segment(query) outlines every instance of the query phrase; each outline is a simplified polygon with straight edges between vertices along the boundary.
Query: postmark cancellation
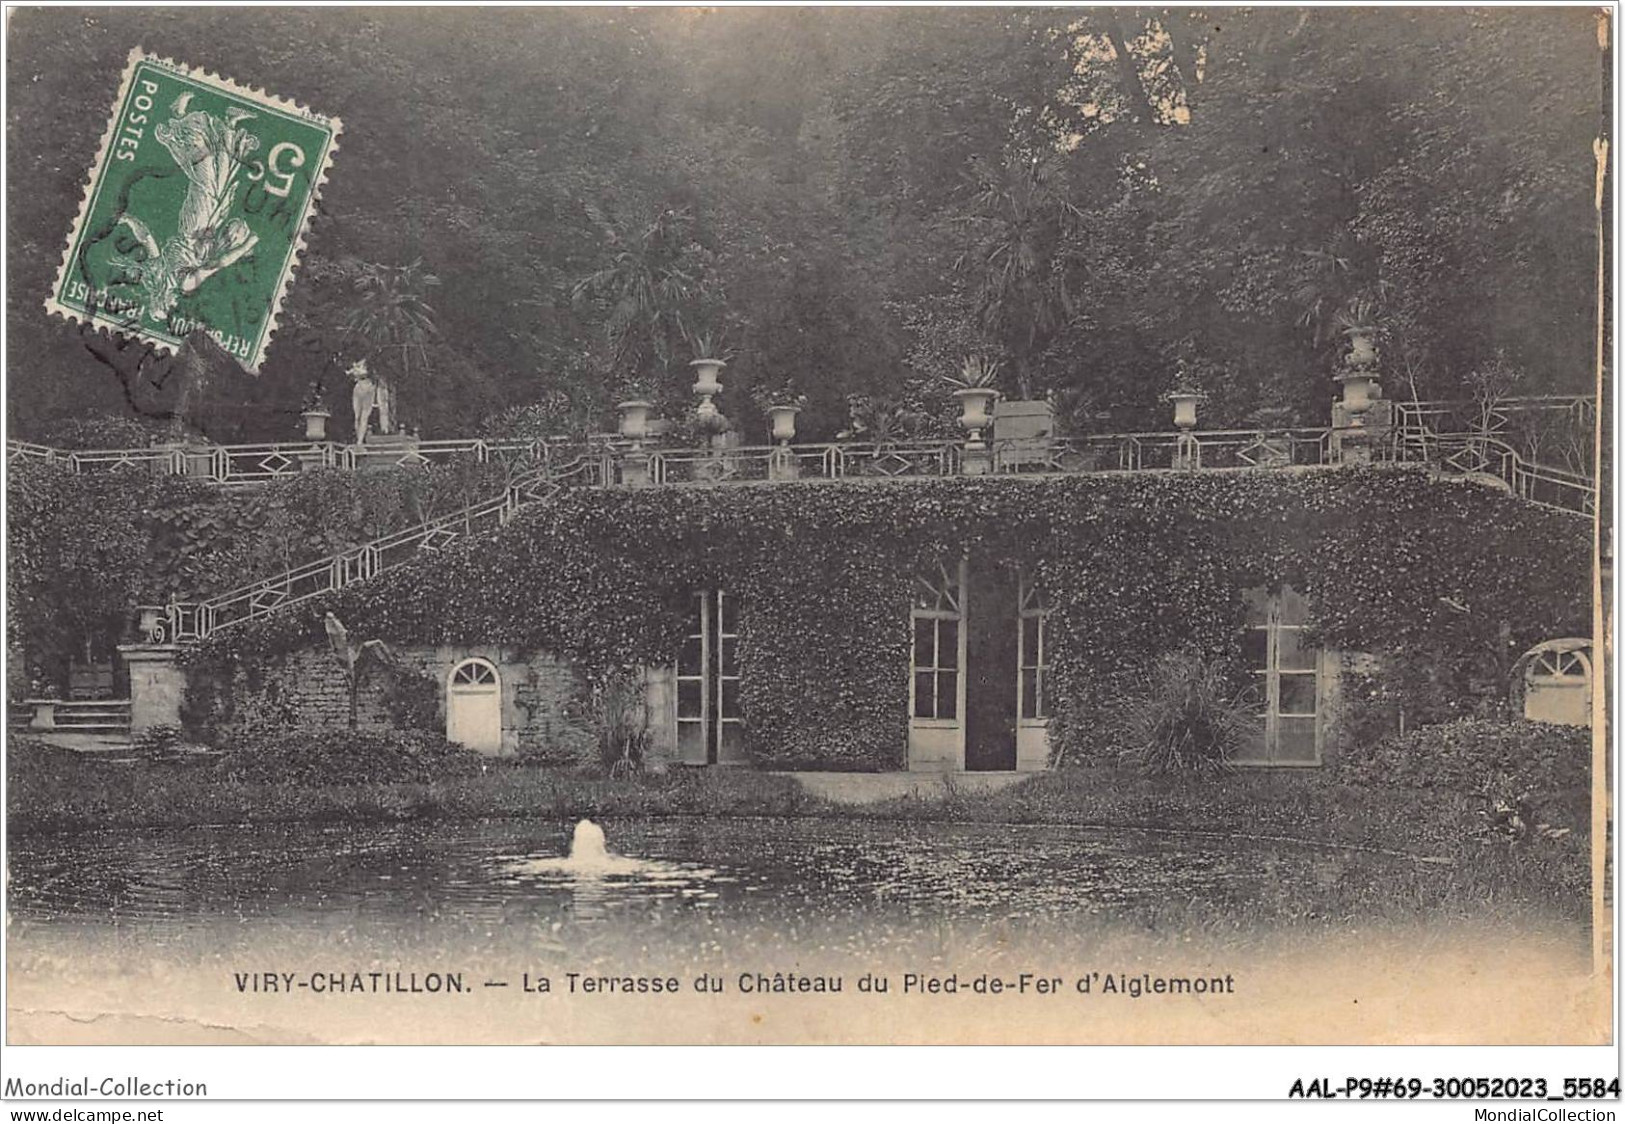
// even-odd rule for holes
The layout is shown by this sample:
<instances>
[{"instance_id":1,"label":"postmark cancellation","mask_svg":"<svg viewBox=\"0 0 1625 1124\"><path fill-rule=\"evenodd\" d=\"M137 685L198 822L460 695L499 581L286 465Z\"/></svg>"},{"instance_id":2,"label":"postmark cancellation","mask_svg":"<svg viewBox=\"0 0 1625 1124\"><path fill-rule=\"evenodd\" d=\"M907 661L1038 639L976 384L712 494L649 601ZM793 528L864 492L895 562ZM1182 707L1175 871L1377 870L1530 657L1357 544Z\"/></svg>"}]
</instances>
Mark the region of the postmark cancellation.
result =
<instances>
[{"instance_id":1,"label":"postmark cancellation","mask_svg":"<svg viewBox=\"0 0 1625 1124\"><path fill-rule=\"evenodd\" d=\"M46 306L48 312L146 341L173 352L195 330L205 331L252 373L259 370L341 133L341 122L280 97L136 49L132 51Z\"/></svg>"}]
</instances>

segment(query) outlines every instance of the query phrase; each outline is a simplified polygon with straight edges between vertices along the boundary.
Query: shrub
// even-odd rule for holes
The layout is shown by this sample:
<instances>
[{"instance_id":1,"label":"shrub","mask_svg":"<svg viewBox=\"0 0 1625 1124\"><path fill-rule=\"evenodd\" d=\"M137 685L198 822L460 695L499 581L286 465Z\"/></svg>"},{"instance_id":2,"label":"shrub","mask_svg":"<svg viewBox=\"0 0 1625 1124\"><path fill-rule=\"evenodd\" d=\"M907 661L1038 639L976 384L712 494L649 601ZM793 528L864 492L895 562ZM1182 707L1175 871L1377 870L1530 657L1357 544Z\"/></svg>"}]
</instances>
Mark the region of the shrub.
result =
<instances>
[{"instance_id":1,"label":"shrub","mask_svg":"<svg viewBox=\"0 0 1625 1124\"><path fill-rule=\"evenodd\" d=\"M182 730L176 725L156 725L143 730L133 738L133 745L137 755L151 759L165 759L174 754L182 739Z\"/></svg>"},{"instance_id":2,"label":"shrub","mask_svg":"<svg viewBox=\"0 0 1625 1124\"><path fill-rule=\"evenodd\" d=\"M1342 704L1338 719L1340 741L1370 745L1398 733L1401 724L1414 729L1462 718L1508 719L1507 670L1496 665L1481 646L1458 651L1445 644L1426 647L1406 647L1384 653L1381 659L1358 671L1344 671L1341 680Z\"/></svg>"},{"instance_id":3,"label":"shrub","mask_svg":"<svg viewBox=\"0 0 1625 1124\"><path fill-rule=\"evenodd\" d=\"M390 670L382 699L384 709L396 727L405 730L431 732L443 729L443 721L440 708L440 686L435 679L424 672L402 667Z\"/></svg>"},{"instance_id":4,"label":"shrub","mask_svg":"<svg viewBox=\"0 0 1625 1124\"><path fill-rule=\"evenodd\" d=\"M1191 652L1177 652L1161 658L1152 669L1142 692L1130 697L1118 706L1107 731L1122 745L1127 759L1149 774L1224 771L1230 759L1257 737L1259 722L1247 692L1234 689L1224 665Z\"/></svg>"},{"instance_id":5,"label":"shrub","mask_svg":"<svg viewBox=\"0 0 1625 1124\"><path fill-rule=\"evenodd\" d=\"M479 755L438 735L417 731L377 730L346 731L327 727L298 727L291 729L243 733L220 768L229 775L251 782L354 784L374 782L424 782L446 777L479 773L485 763Z\"/></svg>"},{"instance_id":6,"label":"shrub","mask_svg":"<svg viewBox=\"0 0 1625 1124\"><path fill-rule=\"evenodd\" d=\"M641 674L633 668L611 668L599 674L589 686L585 709L591 727L596 737L600 764L611 777L628 775L642 770L649 739L645 706L645 690Z\"/></svg>"},{"instance_id":7,"label":"shrub","mask_svg":"<svg viewBox=\"0 0 1625 1124\"><path fill-rule=\"evenodd\" d=\"M1538 722L1467 718L1420 728L1366 747L1351 746L1341 755L1339 767L1346 779L1363 785L1448 790L1484 799L1492 808L1509 808L1532 827L1544 823L1576 830L1589 822L1591 730Z\"/></svg>"},{"instance_id":8,"label":"shrub","mask_svg":"<svg viewBox=\"0 0 1625 1124\"><path fill-rule=\"evenodd\" d=\"M174 440L183 435L169 419L134 416L106 412L58 419L41 433L41 443L65 449L119 449L144 448L158 441Z\"/></svg>"}]
</instances>

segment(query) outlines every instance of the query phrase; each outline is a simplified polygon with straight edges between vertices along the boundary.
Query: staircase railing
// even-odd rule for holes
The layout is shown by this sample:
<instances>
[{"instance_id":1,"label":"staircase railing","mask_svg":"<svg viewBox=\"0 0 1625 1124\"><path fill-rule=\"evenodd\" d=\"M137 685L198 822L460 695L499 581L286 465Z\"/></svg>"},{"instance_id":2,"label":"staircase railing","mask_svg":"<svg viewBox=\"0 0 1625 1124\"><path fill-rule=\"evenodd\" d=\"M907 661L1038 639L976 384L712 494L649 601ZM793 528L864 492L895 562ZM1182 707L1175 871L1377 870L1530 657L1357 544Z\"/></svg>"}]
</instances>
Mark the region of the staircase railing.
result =
<instances>
[{"instance_id":1,"label":"staircase railing","mask_svg":"<svg viewBox=\"0 0 1625 1124\"><path fill-rule=\"evenodd\" d=\"M1391 437L1391 456L1394 461L1432 463L1443 469L1470 475L1490 475L1504 482L1512 494L1540 506L1590 517L1597 513L1597 486L1593 477L1529 460L1499 436L1484 432L1437 433L1428 423L1429 418L1438 414L1401 405L1396 411L1396 421Z\"/></svg>"},{"instance_id":2,"label":"staircase railing","mask_svg":"<svg viewBox=\"0 0 1625 1124\"><path fill-rule=\"evenodd\" d=\"M469 535L494 530L508 522L523 505L546 500L568 488L603 485L613 480L613 460L609 454L587 454L566 465L547 465L515 478L500 495L372 541L355 548L235 588L201 601L141 609L141 627L149 643L176 643L202 640L226 627L266 616L277 610L369 579L427 552L439 550Z\"/></svg>"}]
</instances>

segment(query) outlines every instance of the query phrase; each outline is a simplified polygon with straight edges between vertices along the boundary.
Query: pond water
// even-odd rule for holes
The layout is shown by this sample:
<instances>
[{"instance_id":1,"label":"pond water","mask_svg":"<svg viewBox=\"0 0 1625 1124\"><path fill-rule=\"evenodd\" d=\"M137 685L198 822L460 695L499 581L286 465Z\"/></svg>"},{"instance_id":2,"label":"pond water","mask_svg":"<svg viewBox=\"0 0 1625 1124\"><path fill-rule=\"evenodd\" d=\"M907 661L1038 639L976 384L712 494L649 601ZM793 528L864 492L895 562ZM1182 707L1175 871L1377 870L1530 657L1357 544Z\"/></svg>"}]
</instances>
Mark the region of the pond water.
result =
<instances>
[{"instance_id":1,"label":"pond water","mask_svg":"<svg viewBox=\"0 0 1625 1124\"><path fill-rule=\"evenodd\" d=\"M397 826L272 825L54 836L17 840L10 849L10 913L24 925L93 924L174 934L228 920L243 926L310 928L336 919L394 931L416 931L428 926L599 925L621 919L680 919L712 915L764 919L864 914L899 919L1019 921L1096 914L1128 920L1171 903L1207 902L1246 910L1251 900L1287 885L1322 885L1349 873L1351 855L1326 849L1065 825L946 824L851 820L681 818L604 824L609 851L630 860L579 870L557 860L568 853L573 823L513 820ZM1361 854L1357 866L1368 874L1399 860Z\"/></svg>"},{"instance_id":2,"label":"pond water","mask_svg":"<svg viewBox=\"0 0 1625 1124\"><path fill-rule=\"evenodd\" d=\"M1515 974L1549 1026L1509 1023L1524 1040L1570 1040L1575 1017L1524 978L1545 972L1571 991L1587 978L1584 932L1475 934L1420 910L1409 928L1380 933L1363 923L1302 921L1320 903L1415 883L1419 870L1409 858L1310 846L1059 825L951 824L869 820L677 818L603 823L608 852L595 862L567 862L574 822L517 820L377 826L271 825L18 838L9 848L8 1025L15 1042L523 1042L1276 1041L1384 1041L1394 1033L1393 1015L1429 980L1437 997L1418 1007L1432 1041L1484 1035L1486 1005L1502 1001ZM1139 980L1148 973L1210 981L1212 1001L1134 1001L1081 994L1078 981ZM1062 992L947 997L908 989L908 980L1026 980L1051 976ZM580 980L630 977L680 980L681 995L578 991ZM775 992L817 978L828 994ZM864 992L868 975L890 978L892 993Z\"/></svg>"}]
</instances>

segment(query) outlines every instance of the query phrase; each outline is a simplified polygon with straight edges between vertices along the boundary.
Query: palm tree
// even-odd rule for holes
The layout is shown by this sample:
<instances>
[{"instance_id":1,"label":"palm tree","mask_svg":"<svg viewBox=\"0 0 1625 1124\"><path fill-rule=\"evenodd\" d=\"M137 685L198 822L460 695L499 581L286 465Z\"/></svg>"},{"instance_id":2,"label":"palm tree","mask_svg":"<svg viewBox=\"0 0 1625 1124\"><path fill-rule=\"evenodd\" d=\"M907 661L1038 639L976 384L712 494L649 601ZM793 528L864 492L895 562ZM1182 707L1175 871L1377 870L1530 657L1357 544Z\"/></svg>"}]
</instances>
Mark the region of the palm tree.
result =
<instances>
[{"instance_id":1,"label":"palm tree","mask_svg":"<svg viewBox=\"0 0 1625 1124\"><path fill-rule=\"evenodd\" d=\"M571 297L578 305L594 301L606 310L604 329L611 361L619 378L633 381L663 374L677 358L680 345L692 340L693 321L712 290L702 273L689 232L690 217L686 209L664 209L640 231L633 235L590 202L584 208L606 243L611 256L608 264L576 282Z\"/></svg>"},{"instance_id":2,"label":"palm tree","mask_svg":"<svg viewBox=\"0 0 1625 1124\"><path fill-rule=\"evenodd\" d=\"M397 386L411 386L433 375L428 347L438 334L435 309L427 300L427 292L441 283L438 277L425 269L420 258L400 267L370 262L357 262L348 268L358 300L344 320L345 338L358 337L380 358L383 377Z\"/></svg>"},{"instance_id":3,"label":"palm tree","mask_svg":"<svg viewBox=\"0 0 1625 1124\"><path fill-rule=\"evenodd\" d=\"M1081 212L1067 199L1063 157L1058 153L1036 156L1013 155L998 169L978 168L974 174L974 189L965 223L969 232L969 245L956 265L971 272L975 283L975 313L987 338L998 341L1015 360L1013 370L1023 398L1032 396L1032 364L1045 343L1073 312L1073 302L1058 257Z\"/></svg>"}]
</instances>

